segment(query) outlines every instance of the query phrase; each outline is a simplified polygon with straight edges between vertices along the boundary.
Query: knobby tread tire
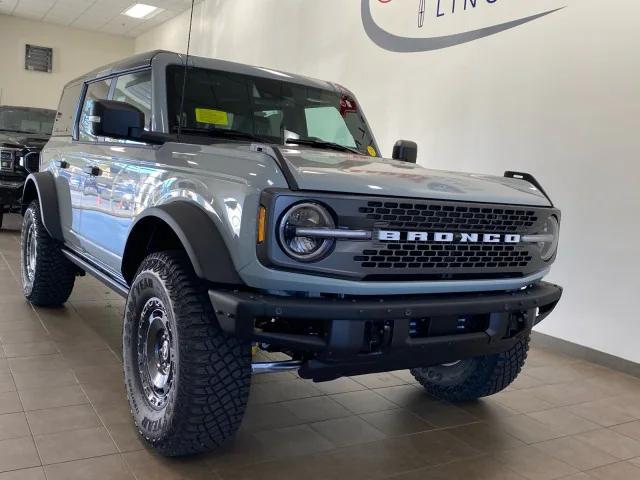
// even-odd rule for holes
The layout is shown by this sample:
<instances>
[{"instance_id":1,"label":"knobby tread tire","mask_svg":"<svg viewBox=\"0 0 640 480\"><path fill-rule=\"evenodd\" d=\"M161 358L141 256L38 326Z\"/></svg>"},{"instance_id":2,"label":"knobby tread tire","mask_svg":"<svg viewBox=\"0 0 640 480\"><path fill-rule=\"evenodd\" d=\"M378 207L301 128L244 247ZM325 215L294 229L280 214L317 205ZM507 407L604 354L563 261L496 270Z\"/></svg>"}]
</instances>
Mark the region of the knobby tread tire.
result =
<instances>
[{"instance_id":1,"label":"knobby tread tire","mask_svg":"<svg viewBox=\"0 0 640 480\"><path fill-rule=\"evenodd\" d=\"M467 368L465 376L456 384L444 384L430 379L428 375L430 368L415 368L410 371L418 382L424 387L428 394L440 399L452 402L458 402L471 400L492 395L501 391L511 384L516 379L525 363L529 348L530 336L527 335L517 341L511 349L502 353L473 358L465 361L470 363ZM438 369L438 372L446 374L446 367L432 367Z\"/></svg>"},{"instance_id":2,"label":"knobby tread tire","mask_svg":"<svg viewBox=\"0 0 640 480\"><path fill-rule=\"evenodd\" d=\"M40 206L38 201L34 200L27 209L24 216L21 234L21 276L24 296L32 304L38 306L59 306L65 303L71 294L74 286L77 269L62 253L60 243L49 235L42 221ZM29 227L32 221L35 225L35 232L37 241L36 254L36 266L33 281L30 281L26 271L25 257L26 253L26 238Z\"/></svg>"},{"instance_id":3,"label":"knobby tread tire","mask_svg":"<svg viewBox=\"0 0 640 480\"><path fill-rule=\"evenodd\" d=\"M135 309L136 285L139 279L152 275L157 276L164 287L170 303L178 339L179 361L171 399L161 414L164 425L159 431L150 431L142 424L140 416L149 406L141 396L139 375L134 382L131 377L136 372L125 363L125 380L130 403L135 395L139 412L137 416L132 402L132 412L140 435L161 454L167 456L179 456L200 453L221 445L238 430L243 418L248 399L251 380L251 344L228 335L219 327L204 284L195 274L186 254L179 251L151 253L142 263L133 282L125 312L124 348L135 350L135 315L141 315Z\"/></svg>"}]
</instances>

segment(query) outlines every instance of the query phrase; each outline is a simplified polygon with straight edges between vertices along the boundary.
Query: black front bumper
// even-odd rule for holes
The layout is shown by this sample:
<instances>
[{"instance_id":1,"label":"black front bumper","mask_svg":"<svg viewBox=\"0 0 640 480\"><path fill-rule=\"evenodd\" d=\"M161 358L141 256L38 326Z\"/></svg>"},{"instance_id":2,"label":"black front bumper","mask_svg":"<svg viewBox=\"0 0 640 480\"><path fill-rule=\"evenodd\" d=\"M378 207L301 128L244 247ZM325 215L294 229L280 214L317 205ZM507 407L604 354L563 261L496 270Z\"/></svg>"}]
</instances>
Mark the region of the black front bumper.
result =
<instances>
[{"instance_id":1,"label":"black front bumper","mask_svg":"<svg viewBox=\"0 0 640 480\"><path fill-rule=\"evenodd\" d=\"M546 282L540 282L526 289L513 292L493 292L446 294L399 297L309 298L263 295L249 292L210 290L209 295L221 326L226 332L244 338L280 347L284 350L303 353L307 360L300 370L300 376L320 381L350 375L434 365L508 350L554 309L562 294L562 288ZM274 324L281 321L290 326L306 325L308 321L323 324L322 332L304 333L299 329L271 331L255 325L265 325L265 319L275 319Z\"/></svg>"}]
</instances>

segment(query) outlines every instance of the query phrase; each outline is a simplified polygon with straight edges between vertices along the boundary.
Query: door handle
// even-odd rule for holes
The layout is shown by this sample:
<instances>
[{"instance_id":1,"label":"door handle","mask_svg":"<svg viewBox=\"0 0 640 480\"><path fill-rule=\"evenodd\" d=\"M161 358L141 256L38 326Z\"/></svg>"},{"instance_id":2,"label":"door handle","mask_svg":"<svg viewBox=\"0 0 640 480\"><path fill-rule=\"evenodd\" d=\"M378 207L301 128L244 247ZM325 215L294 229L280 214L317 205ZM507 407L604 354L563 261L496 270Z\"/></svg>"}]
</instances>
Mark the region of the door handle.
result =
<instances>
[{"instance_id":1,"label":"door handle","mask_svg":"<svg viewBox=\"0 0 640 480\"><path fill-rule=\"evenodd\" d=\"M69 167L69 163L63 160L58 160L57 163L58 167L62 169L68 169Z\"/></svg>"},{"instance_id":2,"label":"door handle","mask_svg":"<svg viewBox=\"0 0 640 480\"><path fill-rule=\"evenodd\" d=\"M102 173L100 168L96 166L89 166L91 167L87 167L84 169L85 173L86 173L92 176L100 176L101 174Z\"/></svg>"}]
</instances>

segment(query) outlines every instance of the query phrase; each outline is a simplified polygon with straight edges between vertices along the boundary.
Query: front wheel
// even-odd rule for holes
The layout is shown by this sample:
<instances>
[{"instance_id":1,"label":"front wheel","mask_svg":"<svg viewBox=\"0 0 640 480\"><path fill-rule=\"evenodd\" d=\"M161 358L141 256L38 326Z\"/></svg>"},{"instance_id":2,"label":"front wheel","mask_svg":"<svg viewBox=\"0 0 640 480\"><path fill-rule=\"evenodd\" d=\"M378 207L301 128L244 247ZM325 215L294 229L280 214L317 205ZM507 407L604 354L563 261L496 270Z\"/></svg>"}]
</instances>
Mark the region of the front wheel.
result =
<instances>
[{"instance_id":1,"label":"front wheel","mask_svg":"<svg viewBox=\"0 0 640 480\"><path fill-rule=\"evenodd\" d=\"M443 365L412 369L411 373L425 389L429 394L437 398L453 402L466 401L492 395L504 389L514 381L520 372L525 362L529 346L529 335L518 340L510 350L502 353L477 357Z\"/></svg>"},{"instance_id":2,"label":"front wheel","mask_svg":"<svg viewBox=\"0 0 640 480\"><path fill-rule=\"evenodd\" d=\"M24 296L31 303L38 306L59 306L66 302L72 291L77 270L71 262L63 255L59 243L49 235L42 222L40 208L38 201L34 200L27 209L24 215L21 234L21 276Z\"/></svg>"},{"instance_id":3,"label":"front wheel","mask_svg":"<svg viewBox=\"0 0 640 480\"><path fill-rule=\"evenodd\" d=\"M149 255L142 263L131 286L125 309L123 340L123 354L126 389L134 420L141 436L160 453L167 456L178 456L199 453L220 445L237 431L242 420L248 399L251 377L251 345L223 332L218 324L208 296L206 286L197 278L187 257L181 252L160 252Z\"/></svg>"}]
</instances>

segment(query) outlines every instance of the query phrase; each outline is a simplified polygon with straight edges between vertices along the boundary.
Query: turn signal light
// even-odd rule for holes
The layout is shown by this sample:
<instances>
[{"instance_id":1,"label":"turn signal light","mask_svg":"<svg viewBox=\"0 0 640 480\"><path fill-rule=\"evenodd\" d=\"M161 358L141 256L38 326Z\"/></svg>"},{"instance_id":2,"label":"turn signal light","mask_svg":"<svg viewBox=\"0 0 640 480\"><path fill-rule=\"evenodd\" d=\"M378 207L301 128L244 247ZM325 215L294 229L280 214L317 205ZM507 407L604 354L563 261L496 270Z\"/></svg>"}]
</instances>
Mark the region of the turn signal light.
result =
<instances>
[{"instance_id":1,"label":"turn signal light","mask_svg":"<svg viewBox=\"0 0 640 480\"><path fill-rule=\"evenodd\" d=\"M266 221L266 211L265 207L261 206L260 205L258 215L258 220L257 243L263 243L265 239Z\"/></svg>"}]
</instances>

